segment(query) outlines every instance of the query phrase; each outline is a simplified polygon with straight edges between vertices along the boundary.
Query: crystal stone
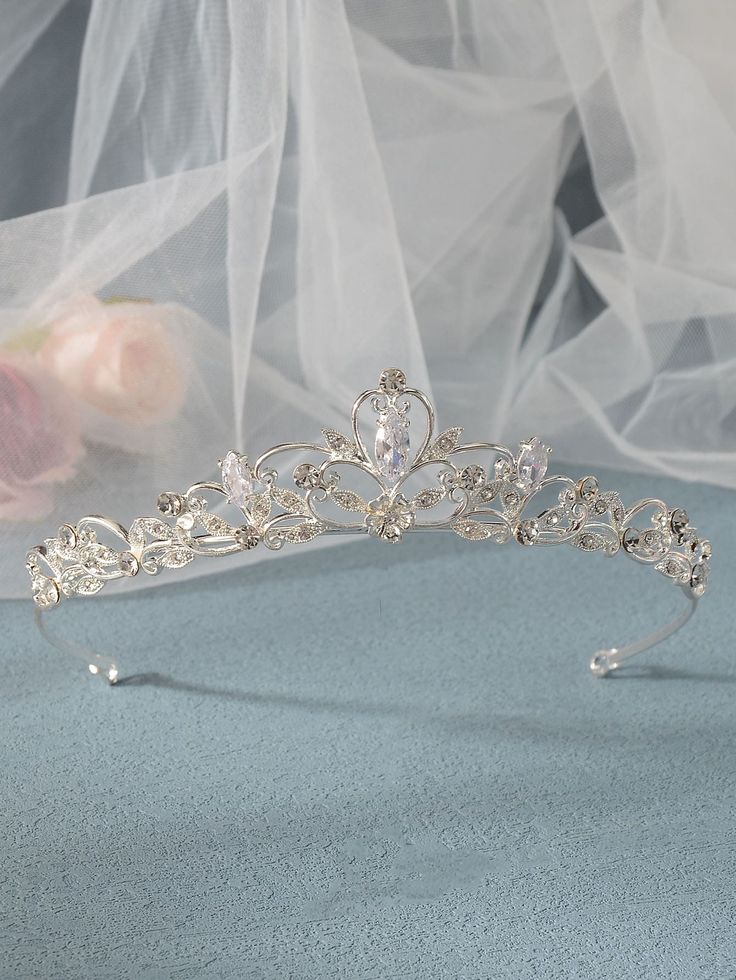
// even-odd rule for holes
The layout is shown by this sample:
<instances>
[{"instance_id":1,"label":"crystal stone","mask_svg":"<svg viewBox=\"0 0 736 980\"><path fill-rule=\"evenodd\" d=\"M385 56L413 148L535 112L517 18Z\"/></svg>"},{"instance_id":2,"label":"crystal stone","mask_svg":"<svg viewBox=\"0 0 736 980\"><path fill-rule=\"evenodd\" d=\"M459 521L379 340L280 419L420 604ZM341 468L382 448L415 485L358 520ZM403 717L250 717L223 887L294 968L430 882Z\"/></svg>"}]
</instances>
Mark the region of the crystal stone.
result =
<instances>
[{"instance_id":1,"label":"crystal stone","mask_svg":"<svg viewBox=\"0 0 736 980\"><path fill-rule=\"evenodd\" d=\"M60 597L58 587L55 582L44 576L35 576L32 582L32 593L34 602L39 608L44 609L54 605L58 602Z\"/></svg>"},{"instance_id":2,"label":"crystal stone","mask_svg":"<svg viewBox=\"0 0 736 980\"><path fill-rule=\"evenodd\" d=\"M247 498L254 493L254 480L246 458L233 451L229 451L221 463L221 468L223 484L228 493L229 500L234 504L242 509L246 506Z\"/></svg>"},{"instance_id":3,"label":"crystal stone","mask_svg":"<svg viewBox=\"0 0 736 980\"><path fill-rule=\"evenodd\" d=\"M546 474L548 463L548 449L536 437L523 447L518 457L517 472L517 481L520 487L526 490L535 486L541 482Z\"/></svg>"},{"instance_id":4,"label":"crystal stone","mask_svg":"<svg viewBox=\"0 0 736 980\"><path fill-rule=\"evenodd\" d=\"M388 368L383 371L380 378L379 385L380 389L385 393L389 395L396 395L404 392L406 385L406 376L402 370L395 368Z\"/></svg>"},{"instance_id":5,"label":"crystal stone","mask_svg":"<svg viewBox=\"0 0 736 980\"><path fill-rule=\"evenodd\" d=\"M77 538L75 530L73 527L67 524L62 524L58 530L58 539L63 548L74 548L76 544Z\"/></svg>"},{"instance_id":6,"label":"crystal stone","mask_svg":"<svg viewBox=\"0 0 736 980\"><path fill-rule=\"evenodd\" d=\"M134 576L139 570L139 562L133 554L129 552L124 552L120 554L119 560L120 570L123 575L130 576Z\"/></svg>"},{"instance_id":7,"label":"crystal stone","mask_svg":"<svg viewBox=\"0 0 736 980\"><path fill-rule=\"evenodd\" d=\"M705 587L708 580L710 570L706 563L696 563L692 570L691 579L691 585L696 588L700 586Z\"/></svg>"},{"instance_id":8,"label":"crystal stone","mask_svg":"<svg viewBox=\"0 0 736 980\"><path fill-rule=\"evenodd\" d=\"M181 512L183 505L182 497L178 494L167 491L160 494L157 500L157 509L165 516L176 516Z\"/></svg>"},{"instance_id":9,"label":"crystal stone","mask_svg":"<svg viewBox=\"0 0 736 980\"><path fill-rule=\"evenodd\" d=\"M404 472L408 462L410 447L408 424L399 414L396 410L391 408L380 416L375 442L375 455L378 469L389 484L395 484Z\"/></svg>"},{"instance_id":10,"label":"crystal stone","mask_svg":"<svg viewBox=\"0 0 736 980\"><path fill-rule=\"evenodd\" d=\"M474 464L465 467L460 474L460 485L463 489L470 490L476 489L484 483L485 479L485 471L481 466Z\"/></svg>"}]
</instances>

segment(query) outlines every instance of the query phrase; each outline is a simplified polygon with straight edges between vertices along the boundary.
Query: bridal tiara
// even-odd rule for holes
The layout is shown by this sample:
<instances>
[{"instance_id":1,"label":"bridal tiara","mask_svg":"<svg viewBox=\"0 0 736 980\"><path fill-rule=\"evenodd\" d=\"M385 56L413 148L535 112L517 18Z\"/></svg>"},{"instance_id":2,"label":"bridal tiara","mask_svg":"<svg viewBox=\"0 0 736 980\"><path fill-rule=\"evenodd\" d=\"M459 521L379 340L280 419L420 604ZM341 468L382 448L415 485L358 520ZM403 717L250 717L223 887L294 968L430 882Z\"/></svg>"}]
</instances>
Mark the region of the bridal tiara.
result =
<instances>
[{"instance_id":1,"label":"bridal tiara","mask_svg":"<svg viewBox=\"0 0 736 980\"><path fill-rule=\"evenodd\" d=\"M550 449L535 437L521 443L517 451L487 442L461 443L462 428L456 427L435 434L435 411L425 393L408 385L403 370L384 369L376 388L362 392L352 406L350 435L324 427L323 442L284 443L269 449L254 461L233 450L220 460L221 482L198 482L184 492L166 491L157 498L159 517L138 517L127 529L112 519L94 514L60 527L57 534L29 551L26 559L39 625L49 640L65 651L85 658L89 671L115 684L120 674L113 660L51 636L40 616L66 597L93 596L110 581L182 567L199 557L223 556L263 546L274 551L324 535L365 533L387 543L398 544L407 533L449 531L468 541L502 544L512 541L527 547L567 544L586 552L621 553L654 569L681 588L689 603L673 621L637 642L596 652L589 665L594 675L603 676L672 634L690 618L707 585L711 553L709 541L700 538L682 508L671 509L659 499L646 498L627 508L616 490L602 490L596 477L547 476ZM279 457L289 459L294 489L281 485L274 464ZM357 469L374 492L364 495L346 485ZM371 452L362 434L369 408L374 416L375 435ZM234 524L212 508L212 499L239 511ZM423 414L416 444L409 417ZM552 500L541 509L541 496L552 494Z\"/></svg>"}]
</instances>

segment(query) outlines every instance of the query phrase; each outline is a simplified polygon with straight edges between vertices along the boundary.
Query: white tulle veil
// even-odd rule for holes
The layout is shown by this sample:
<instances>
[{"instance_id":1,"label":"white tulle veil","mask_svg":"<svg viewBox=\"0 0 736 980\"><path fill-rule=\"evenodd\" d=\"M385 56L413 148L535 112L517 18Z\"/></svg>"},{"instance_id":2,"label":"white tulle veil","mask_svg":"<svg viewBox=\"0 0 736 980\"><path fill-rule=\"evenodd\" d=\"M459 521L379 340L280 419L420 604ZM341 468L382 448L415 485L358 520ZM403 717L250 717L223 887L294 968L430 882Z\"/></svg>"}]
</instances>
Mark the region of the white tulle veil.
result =
<instances>
[{"instance_id":1,"label":"white tulle veil","mask_svg":"<svg viewBox=\"0 0 736 980\"><path fill-rule=\"evenodd\" d=\"M124 521L154 512L157 493L215 476L215 459L231 447L257 452L281 441L315 437L323 425L341 426L356 393L376 382L380 368L396 363L433 396L443 425L463 424L468 436L512 443L536 431L555 447L555 456L590 471L612 465L736 487L736 106L731 41L736 34L736 7L727 0L521 0L91 0L5 0L0 28L0 165L0 347L20 349L78 297L146 302L173 337L186 391L173 417L138 422L89 408L73 475L54 483L47 513L0 521L0 595L26 594L23 552L64 520L102 512ZM198 561L185 570L192 575L218 570L218 562Z\"/></svg>"}]
</instances>

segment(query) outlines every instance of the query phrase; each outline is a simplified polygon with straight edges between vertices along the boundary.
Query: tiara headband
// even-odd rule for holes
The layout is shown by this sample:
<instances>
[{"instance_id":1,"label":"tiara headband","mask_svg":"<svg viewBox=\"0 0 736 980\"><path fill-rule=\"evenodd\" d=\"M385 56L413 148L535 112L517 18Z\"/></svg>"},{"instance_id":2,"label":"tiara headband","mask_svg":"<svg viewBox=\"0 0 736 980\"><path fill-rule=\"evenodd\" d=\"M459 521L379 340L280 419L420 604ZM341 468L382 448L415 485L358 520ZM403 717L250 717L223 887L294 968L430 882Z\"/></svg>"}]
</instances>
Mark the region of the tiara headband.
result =
<instances>
[{"instance_id":1,"label":"tiara headband","mask_svg":"<svg viewBox=\"0 0 736 980\"><path fill-rule=\"evenodd\" d=\"M689 601L686 608L675 620L638 642L597 652L589 663L593 673L601 677L673 633L689 619L706 588L711 552L709 542L698 537L683 508L671 509L659 499L643 499L626 508L616 490L601 490L595 477L547 476L549 449L536 437L520 443L518 451L487 442L461 443L462 428L451 428L435 435L435 412L425 393L407 386L403 371L393 368L383 371L377 387L362 393L353 404L350 436L328 427L322 430L324 441L281 444L267 450L251 464L246 456L231 450L220 462L222 482L196 482L185 493L166 491L157 498L160 517L138 517L128 529L106 517L94 515L60 527L57 534L29 552L26 559L39 625L52 643L87 660L89 670L115 684L119 669L112 660L50 636L39 615L65 597L92 596L113 580L182 567L201 556L222 556L263 546L272 550L312 540L320 535L364 533L394 545L411 531L450 531L469 542L514 543L530 547L560 544L612 556L619 552L653 568L680 587ZM212 511L208 498L225 499L240 511L236 524ZM275 460L291 456L293 488L280 485ZM359 430L369 407L376 421L375 437L370 451ZM357 469L376 491L364 497L346 485ZM417 439L409 422L410 407L423 416ZM553 502L542 510L538 496L552 487Z\"/></svg>"}]
</instances>

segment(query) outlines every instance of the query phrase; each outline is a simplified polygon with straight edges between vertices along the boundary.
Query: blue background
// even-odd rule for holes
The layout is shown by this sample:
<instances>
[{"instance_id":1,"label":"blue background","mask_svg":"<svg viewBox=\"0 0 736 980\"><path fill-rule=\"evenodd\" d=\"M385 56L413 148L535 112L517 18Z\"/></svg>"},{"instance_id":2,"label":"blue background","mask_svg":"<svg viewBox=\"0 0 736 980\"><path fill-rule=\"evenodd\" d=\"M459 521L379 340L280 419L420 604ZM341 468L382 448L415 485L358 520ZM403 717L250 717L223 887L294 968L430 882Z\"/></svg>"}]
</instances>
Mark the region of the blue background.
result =
<instances>
[{"instance_id":1,"label":"blue background","mask_svg":"<svg viewBox=\"0 0 736 980\"><path fill-rule=\"evenodd\" d=\"M679 592L652 569L563 547L544 550L463 542L452 535L411 537L396 549L375 541L299 556L296 549L264 565L130 595L73 601L51 614L66 633L116 649L126 682L112 689L51 649L34 631L30 602L1 604L3 669L0 974L4 977L175 978L215 977L374 978L732 978L736 976L734 566L733 494L655 478L608 474L606 486L622 488L625 502L653 493L689 509L693 522L714 541L712 589L688 627L618 677L598 681L586 671L591 651L655 627L678 609Z\"/></svg>"}]
</instances>

